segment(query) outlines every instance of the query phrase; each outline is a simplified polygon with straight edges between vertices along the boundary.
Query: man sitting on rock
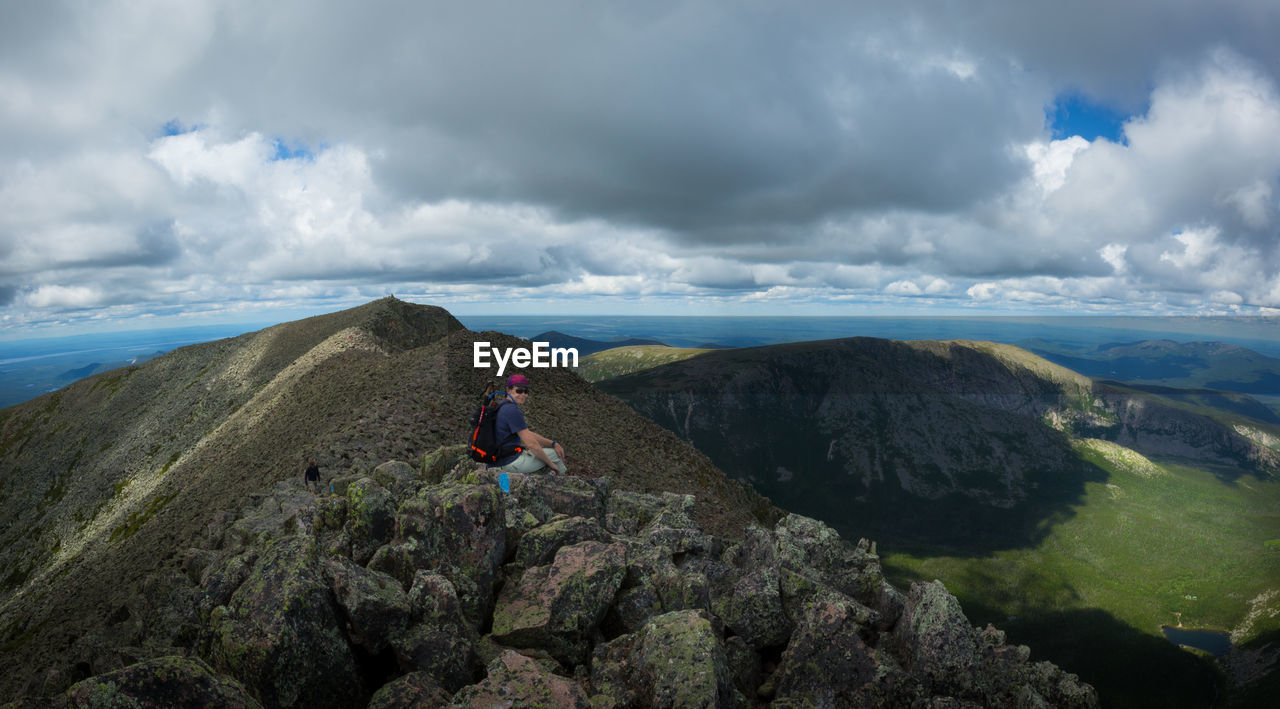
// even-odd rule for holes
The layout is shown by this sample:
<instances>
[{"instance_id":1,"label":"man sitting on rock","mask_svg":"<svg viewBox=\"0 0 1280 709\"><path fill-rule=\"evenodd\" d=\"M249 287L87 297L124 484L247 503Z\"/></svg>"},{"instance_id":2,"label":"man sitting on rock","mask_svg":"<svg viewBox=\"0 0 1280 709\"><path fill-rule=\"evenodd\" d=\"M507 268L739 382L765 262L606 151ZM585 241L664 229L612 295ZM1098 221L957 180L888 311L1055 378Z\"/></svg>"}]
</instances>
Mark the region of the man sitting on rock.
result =
<instances>
[{"instance_id":1,"label":"man sitting on rock","mask_svg":"<svg viewBox=\"0 0 1280 709\"><path fill-rule=\"evenodd\" d=\"M517 438L523 451L498 460L490 469L508 473L534 473L546 469L555 474L563 474L568 471L564 461L564 448L555 441L530 430L520 407L528 402L530 382L525 375L513 374L506 380L506 394L509 402L500 407L495 422L496 440L504 442Z\"/></svg>"}]
</instances>

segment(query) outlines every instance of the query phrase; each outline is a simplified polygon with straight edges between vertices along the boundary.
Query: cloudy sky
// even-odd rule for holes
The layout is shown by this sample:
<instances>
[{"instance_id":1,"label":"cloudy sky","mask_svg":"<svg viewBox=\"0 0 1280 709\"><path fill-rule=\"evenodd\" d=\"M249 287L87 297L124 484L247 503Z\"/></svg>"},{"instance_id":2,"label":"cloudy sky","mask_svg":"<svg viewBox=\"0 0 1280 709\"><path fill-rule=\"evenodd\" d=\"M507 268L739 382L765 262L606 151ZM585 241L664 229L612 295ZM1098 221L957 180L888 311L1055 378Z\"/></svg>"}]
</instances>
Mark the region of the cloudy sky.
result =
<instances>
[{"instance_id":1,"label":"cloudy sky","mask_svg":"<svg viewBox=\"0 0 1280 709\"><path fill-rule=\"evenodd\" d=\"M937 314L988 313L1280 313L1280 5L1269 0L1113 2L895 2L541 2L13 2L0 5L0 336L100 323L114 327L332 309L391 294L464 313Z\"/></svg>"}]
</instances>

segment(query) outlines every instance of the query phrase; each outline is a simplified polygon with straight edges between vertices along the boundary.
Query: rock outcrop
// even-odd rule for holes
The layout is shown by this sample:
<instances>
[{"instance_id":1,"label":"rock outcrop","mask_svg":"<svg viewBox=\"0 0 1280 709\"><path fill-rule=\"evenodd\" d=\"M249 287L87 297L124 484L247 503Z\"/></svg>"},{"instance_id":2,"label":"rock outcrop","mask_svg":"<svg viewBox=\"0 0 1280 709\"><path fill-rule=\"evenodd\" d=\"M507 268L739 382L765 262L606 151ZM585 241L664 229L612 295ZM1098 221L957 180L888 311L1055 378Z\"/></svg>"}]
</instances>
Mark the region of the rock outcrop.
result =
<instances>
[{"instance_id":1,"label":"rock outcrop","mask_svg":"<svg viewBox=\"0 0 1280 709\"><path fill-rule=\"evenodd\" d=\"M740 540L709 534L693 520L693 496L611 492L608 479L511 475L510 494L453 449L431 455L440 479L428 480L428 466L385 465L350 482L343 496L312 497L296 482L281 483L227 522L236 533L217 535L211 548L188 550L189 574L173 577L164 597L171 605L196 609L185 644L157 628L139 629L140 654L168 651L117 671L93 677L52 698L19 702L16 706L258 706L269 707L515 706L528 707L1097 706L1093 688L1048 663L1031 663L1028 648L1006 645L1000 630L974 628L940 582L915 584L904 593L887 583L869 542L850 544L821 522L790 514L771 528L752 524Z\"/></svg>"}]
</instances>

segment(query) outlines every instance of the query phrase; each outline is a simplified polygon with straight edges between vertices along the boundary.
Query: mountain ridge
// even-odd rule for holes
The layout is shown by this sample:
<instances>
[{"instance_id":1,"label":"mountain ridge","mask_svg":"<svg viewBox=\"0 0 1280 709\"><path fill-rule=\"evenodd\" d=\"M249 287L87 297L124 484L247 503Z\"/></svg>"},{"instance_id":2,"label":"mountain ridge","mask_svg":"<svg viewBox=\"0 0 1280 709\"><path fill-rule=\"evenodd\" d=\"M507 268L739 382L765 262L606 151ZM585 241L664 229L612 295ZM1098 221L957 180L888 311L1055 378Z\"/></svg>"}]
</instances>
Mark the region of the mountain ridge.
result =
<instances>
[{"instance_id":1,"label":"mountain ridge","mask_svg":"<svg viewBox=\"0 0 1280 709\"><path fill-rule=\"evenodd\" d=\"M565 445L573 477L514 477L510 501L499 493L496 479L458 457L465 416L495 373L471 367L472 343L482 338L506 347L526 342L498 333L469 333L444 310L384 299L358 308L177 350L141 366L101 374L0 413L0 554L9 573L0 598L0 694L55 706L147 700L162 705L209 687L243 705L358 705L400 671L397 691L422 692L423 671L466 706L518 680L574 694L565 677L623 707L657 694L696 691L652 658L680 659L686 642L712 654L717 705L808 704L807 692L834 691L891 706L901 698L1029 696L1080 707L1097 704L1092 689L1047 663L1030 663L1028 650L1006 645L1000 631L972 628L942 584L918 584L906 596L886 585L869 542L849 545L819 523L787 515L713 466L705 456L566 370L530 370L535 392L525 415ZM546 602L543 613L579 612L541 595L550 588L575 595L580 573L607 588L584 619L549 628L520 609ZM318 499L300 490L298 478L305 458L315 457L340 496ZM849 672L826 673L809 658L853 642ZM549 673L527 664L548 651L559 664ZM426 616L425 597L449 617ZM943 636L965 641L959 651L939 642ZM444 637L464 644L438 655ZM379 642L385 620L395 648ZM781 668L760 664L781 650ZM579 664L594 645L591 669Z\"/></svg>"},{"instance_id":2,"label":"mountain ridge","mask_svg":"<svg viewBox=\"0 0 1280 709\"><path fill-rule=\"evenodd\" d=\"M6 512L0 529L0 567L10 570L0 582L0 644L28 636L36 629L67 644L32 657L5 656L22 664L76 654L73 643L92 644L95 621L119 610L136 590L134 582L112 568L152 570L176 561L177 547L201 536L218 512L268 484L300 475L307 457L314 457L326 471L371 467L376 460L418 459L435 448L465 439L465 419L488 378L470 366L472 334L443 309L384 299L354 309L285 324L234 338L180 348L145 364L99 374L0 413L0 504ZM708 461L618 402L573 383L581 381L565 370L529 372L541 386L528 418L540 429L561 432L573 466L586 475L612 474L625 486L666 485L675 491L707 485L736 503L733 509L713 511L705 489L695 512L712 531L750 518L754 501L740 485L726 481ZM636 449L624 432L592 430L593 415L575 408L575 404L630 424L653 454ZM520 346L524 341L496 333L484 336L503 346ZM169 558L154 558L153 549L164 549ZM89 584L106 577L116 582Z\"/></svg>"}]
</instances>

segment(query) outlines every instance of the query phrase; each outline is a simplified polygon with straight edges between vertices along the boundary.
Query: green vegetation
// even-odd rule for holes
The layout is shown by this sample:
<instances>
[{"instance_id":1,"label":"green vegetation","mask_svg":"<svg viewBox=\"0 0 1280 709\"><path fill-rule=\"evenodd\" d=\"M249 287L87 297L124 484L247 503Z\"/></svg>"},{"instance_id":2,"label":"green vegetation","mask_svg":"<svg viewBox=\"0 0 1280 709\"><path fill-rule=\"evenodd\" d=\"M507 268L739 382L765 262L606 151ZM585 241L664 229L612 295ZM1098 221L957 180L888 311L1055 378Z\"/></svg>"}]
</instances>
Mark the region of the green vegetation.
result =
<instances>
[{"instance_id":1,"label":"green vegetation","mask_svg":"<svg viewBox=\"0 0 1280 709\"><path fill-rule=\"evenodd\" d=\"M1084 496L1071 515L1054 526L1043 540L1032 547L1002 550L983 557L894 553L882 546L890 579L898 583L939 578L958 596L974 624L995 623L1014 641L1027 644L1067 669L1082 673L1118 705L1164 701L1195 701L1215 681L1206 662L1172 670L1187 661L1168 652L1174 646L1160 638L1160 625L1232 629L1248 615L1250 600L1280 585L1280 540L1272 538L1280 527L1280 482L1246 477L1229 485L1207 470L1164 462L1157 467L1135 452L1120 456L1115 445L1086 441L1076 447L1084 459L1109 473L1109 480L1087 483ZM1148 693L1154 689L1135 684L1134 652L1145 652L1172 695L1187 693L1183 700ZM1252 630L1256 634L1280 629L1280 621L1272 618Z\"/></svg>"},{"instance_id":2,"label":"green vegetation","mask_svg":"<svg viewBox=\"0 0 1280 709\"><path fill-rule=\"evenodd\" d=\"M162 468L160 474L164 475L170 468L182 455L181 451L177 451L171 455L171 456Z\"/></svg>"},{"instance_id":3,"label":"green vegetation","mask_svg":"<svg viewBox=\"0 0 1280 709\"><path fill-rule=\"evenodd\" d=\"M135 367L126 367L105 373L94 379L94 382L88 393L94 393L100 388L106 390L107 394L107 399L113 397L120 389L124 380L128 374L131 374Z\"/></svg>"},{"instance_id":4,"label":"green vegetation","mask_svg":"<svg viewBox=\"0 0 1280 709\"><path fill-rule=\"evenodd\" d=\"M661 345L639 345L613 348L592 354L583 358L577 371L582 378L592 383L653 368L662 365L687 359L703 354L712 350L693 348L680 348Z\"/></svg>"},{"instance_id":5,"label":"green vegetation","mask_svg":"<svg viewBox=\"0 0 1280 709\"><path fill-rule=\"evenodd\" d=\"M113 542L130 537L156 514L178 495L177 490L167 495L156 496L143 510L132 512L125 522L112 530L109 540Z\"/></svg>"}]
</instances>

